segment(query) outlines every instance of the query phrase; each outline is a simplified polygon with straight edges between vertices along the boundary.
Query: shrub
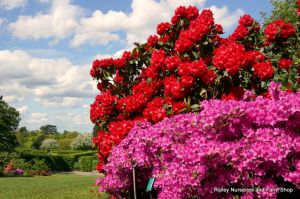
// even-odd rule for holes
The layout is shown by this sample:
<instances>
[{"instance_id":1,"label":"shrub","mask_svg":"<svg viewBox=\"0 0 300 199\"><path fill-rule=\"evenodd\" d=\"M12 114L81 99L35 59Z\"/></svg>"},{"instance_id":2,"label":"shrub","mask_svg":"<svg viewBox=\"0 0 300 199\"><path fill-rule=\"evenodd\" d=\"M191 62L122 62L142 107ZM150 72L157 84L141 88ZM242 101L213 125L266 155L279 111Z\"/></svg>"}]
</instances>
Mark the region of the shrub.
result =
<instances>
[{"instance_id":1,"label":"shrub","mask_svg":"<svg viewBox=\"0 0 300 199\"><path fill-rule=\"evenodd\" d=\"M65 150L67 151L61 150L54 150L47 154L46 151L34 150L25 150L23 151L19 151L20 155L20 157L26 160L26 161L30 161L34 159L38 159L43 160L45 161L46 165L48 165L51 170L64 171L69 171L73 169L74 167L74 163L78 161L80 157L84 156L88 156L95 155L96 151L75 151Z\"/></svg>"},{"instance_id":2,"label":"shrub","mask_svg":"<svg viewBox=\"0 0 300 199\"><path fill-rule=\"evenodd\" d=\"M214 22L213 13L208 9L198 12L197 7L186 7L180 6L176 10L171 22L160 23L157 27L157 35L149 36L147 43L139 44L130 52L124 52L121 58L114 59L110 58L94 61L90 73L97 82L97 86L101 93L95 97L95 100L90 109L90 118L92 122L99 126L98 135L92 139L98 147L100 162L97 168L101 171L102 166L109 156L113 147L118 145L126 136L137 121L148 121L154 124L159 122L166 118L180 113L195 112L199 111L199 103L204 100L213 99L234 100L240 100L246 91L253 91L257 96L266 94L267 88L272 80L281 82L284 90L295 91L299 89L300 85L299 52L293 48L300 43L299 23L292 24L282 20L272 20L265 28L261 28L258 22L249 15L242 16L237 27L232 34L225 38L220 38L224 28Z\"/></svg>"},{"instance_id":3,"label":"shrub","mask_svg":"<svg viewBox=\"0 0 300 199\"><path fill-rule=\"evenodd\" d=\"M59 149L63 150L67 150L71 149L71 144L74 140L76 138L65 138L58 140L59 145Z\"/></svg>"},{"instance_id":4,"label":"shrub","mask_svg":"<svg viewBox=\"0 0 300 199\"><path fill-rule=\"evenodd\" d=\"M71 148L76 150L90 150L94 147L93 146L91 138L92 140L92 134L90 133L86 133L78 135L75 139L71 144Z\"/></svg>"},{"instance_id":5,"label":"shrub","mask_svg":"<svg viewBox=\"0 0 300 199\"><path fill-rule=\"evenodd\" d=\"M49 151L51 149L55 149L59 148L59 145L56 139L50 138L43 140L40 147L41 149Z\"/></svg>"},{"instance_id":6,"label":"shrub","mask_svg":"<svg viewBox=\"0 0 300 199\"><path fill-rule=\"evenodd\" d=\"M264 191L256 192L220 193L214 190L216 187L231 188L268 188L272 189L283 188L292 188L294 193L300 193L300 94L300 90L296 93L281 92L277 84L270 84L269 98L258 97L254 100L251 92L244 95L246 101L237 101L231 100L227 101L215 100L203 101L200 107L202 111L196 114L192 113L175 116L171 118L166 118L160 123L153 125L148 122L136 125L119 145L114 148L108 162L104 167L107 176L99 180L100 190L113 194L119 198L125 194L125 190L132 190L132 167L136 164L137 188L140 193L145 190L147 182L150 177L155 177L154 188L160 198L276 198L280 192L272 192Z\"/></svg>"},{"instance_id":7,"label":"shrub","mask_svg":"<svg viewBox=\"0 0 300 199\"><path fill-rule=\"evenodd\" d=\"M81 171L85 172L89 172L93 170L93 156L82 156L84 157L80 157L79 161L80 169Z\"/></svg>"},{"instance_id":8,"label":"shrub","mask_svg":"<svg viewBox=\"0 0 300 199\"><path fill-rule=\"evenodd\" d=\"M32 160L33 163L32 170L39 171L48 171L49 169L48 165L45 163L45 160L36 158Z\"/></svg>"},{"instance_id":9,"label":"shrub","mask_svg":"<svg viewBox=\"0 0 300 199\"><path fill-rule=\"evenodd\" d=\"M13 159L18 158L18 154L14 153L4 152L5 151L0 151L0 177L4 175L3 171L6 165Z\"/></svg>"}]
</instances>

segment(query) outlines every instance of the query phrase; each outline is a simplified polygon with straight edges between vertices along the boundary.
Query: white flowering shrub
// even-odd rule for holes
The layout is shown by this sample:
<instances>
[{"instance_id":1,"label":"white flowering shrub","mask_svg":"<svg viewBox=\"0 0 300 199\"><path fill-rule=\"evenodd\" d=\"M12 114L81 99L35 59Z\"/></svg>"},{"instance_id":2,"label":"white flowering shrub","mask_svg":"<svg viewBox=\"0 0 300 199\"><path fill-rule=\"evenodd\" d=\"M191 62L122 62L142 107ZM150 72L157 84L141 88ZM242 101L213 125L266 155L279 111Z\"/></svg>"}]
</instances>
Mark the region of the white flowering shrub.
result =
<instances>
[{"instance_id":1,"label":"white flowering shrub","mask_svg":"<svg viewBox=\"0 0 300 199\"><path fill-rule=\"evenodd\" d=\"M75 139L71 144L71 149L76 150L89 150L93 148L93 145L91 140L93 136L92 135L91 133L86 133L78 135Z\"/></svg>"},{"instance_id":2,"label":"white flowering shrub","mask_svg":"<svg viewBox=\"0 0 300 199\"><path fill-rule=\"evenodd\" d=\"M59 145L56 139L50 138L43 140L41 145L40 148L46 150L55 149L59 148Z\"/></svg>"}]
</instances>

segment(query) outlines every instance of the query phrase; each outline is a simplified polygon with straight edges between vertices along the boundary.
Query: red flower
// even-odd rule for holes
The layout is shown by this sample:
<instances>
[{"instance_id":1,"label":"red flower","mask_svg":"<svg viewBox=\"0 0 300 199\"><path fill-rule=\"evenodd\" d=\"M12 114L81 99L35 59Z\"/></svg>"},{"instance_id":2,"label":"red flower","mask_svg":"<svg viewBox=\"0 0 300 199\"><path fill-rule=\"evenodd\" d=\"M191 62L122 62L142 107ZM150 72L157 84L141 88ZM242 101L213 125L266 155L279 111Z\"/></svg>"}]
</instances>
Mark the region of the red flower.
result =
<instances>
[{"instance_id":1,"label":"red flower","mask_svg":"<svg viewBox=\"0 0 300 199\"><path fill-rule=\"evenodd\" d=\"M278 63L278 65L279 67L287 70L292 66L293 62L290 60L285 58L281 58Z\"/></svg>"},{"instance_id":2,"label":"red flower","mask_svg":"<svg viewBox=\"0 0 300 199\"><path fill-rule=\"evenodd\" d=\"M292 36L296 33L296 29L292 24L286 23L281 27L281 34L282 38L285 38L286 39Z\"/></svg>"},{"instance_id":3,"label":"red flower","mask_svg":"<svg viewBox=\"0 0 300 199\"><path fill-rule=\"evenodd\" d=\"M266 26L265 30L265 34L267 39L267 41L273 41L277 38L275 37L281 37L284 39L286 39L294 35L296 31L296 29L292 24L288 23L286 23L282 20L274 20L273 22Z\"/></svg>"},{"instance_id":4,"label":"red flower","mask_svg":"<svg viewBox=\"0 0 300 199\"><path fill-rule=\"evenodd\" d=\"M98 76L98 75L97 71L93 68L90 70L90 74L93 78Z\"/></svg>"},{"instance_id":5,"label":"red flower","mask_svg":"<svg viewBox=\"0 0 300 199\"><path fill-rule=\"evenodd\" d=\"M171 89L171 92L172 96L176 99L180 99L184 98L184 97L186 94L185 90L186 91L182 86L181 86L179 82L176 83L176 85L175 83Z\"/></svg>"},{"instance_id":6,"label":"red flower","mask_svg":"<svg viewBox=\"0 0 300 199\"><path fill-rule=\"evenodd\" d=\"M274 74L274 70L271 63L269 62L264 62L260 63L256 63L253 67L254 69L254 74L262 80L264 81L271 78Z\"/></svg>"},{"instance_id":7,"label":"red flower","mask_svg":"<svg viewBox=\"0 0 300 199\"><path fill-rule=\"evenodd\" d=\"M97 85L97 89L101 91L101 92L105 90L106 86L104 82L99 82Z\"/></svg>"},{"instance_id":8,"label":"red flower","mask_svg":"<svg viewBox=\"0 0 300 199\"><path fill-rule=\"evenodd\" d=\"M240 16L239 25L246 27L252 26L254 21L254 20L251 16L246 14L247 15L245 15L241 17Z\"/></svg>"},{"instance_id":9,"label":"red flower","mask_svg":"<svg viewBox=\"0 0 300 199\"><path fill-rule=\"evenodd\" d=\"M244 68L247 63L245 61L246 52L244 46L241 44L236 43L233 41L228 40L224 40L222 45L214 51L214 54L213 63L217 68L221 70L224 69L226 70L228 74L232 76L236 74L240 68Z\"/></svg>"},{"instance_id":10,"label":"red flower","mask_svg":"<svg viewBox=\"0 0 300 199\"><path fill-rule=\"evenodd\" d=\"M268 25L267 25L264 31L267 41L273 41L276 37L276 36L279 31L278 27L274 24L272 23Z\"/></svg>"},{"instance_id":11,"label":"red flower","mask_svg":"<svg viewBox=\"0 0 300 199\"><path fill-rule=\"evenodd\" d=\"M173 113L178 113L183 109L187 107L185 103L183 102L175 102L174 104L173 102L172 109Z\"/></svg>"},{"instance_id":12,"label":"red flower","mask_svg":"<svg viewBox=\"0 0 300 199\"><path fill-rule=\"evenodd\" d=\"M103 165L104 167L104 163L105 162L101 161L97 164L96 168L99 173L103 172L102 171Z\"/></svg>"},{"instance_id":13,"label":"red flower","mask_svg":"<svg viewBox=\"0 0 300 199\"><path fill-rule=\"evenodd\" d=\"M157 34L162 35L166 33L170 28L171 24L167 22L163 23L160 23L157 27Z\"/></svg>"},{"instance_id":14,"label":"red flower","mask_svg":"<svg viewBox=\"0 0 300 199\"><path fill-rule=\"evenodd\" d=\"M116 74L113 80L115 83L122 83L124 81L124 77L121 75L119 75L119 69L118 71L117 69Z\"/></svg>"},{"instance_id":15,"label":"red flower","mask_svg":"<svg viewBox=\"0 0 300 199\"><path fill-rule=\"evenodd\" d=\"M119 58L114 60L114 64L115 68L119 69L124 67L126 64L126 60L123 58Z\"/></svg>"},{"instance_id":16,"label":"red flower","mask_svg":"<svg viewBox=\"0 0 300 199\"><path fill-rule=\"evenodd\" d=\"M193 87L195 82L195 78L190 76L182 76L181 79L180 84L181 82L181 84L184 88L188 89Z\"/></svg>"},{"instance_id":17,"label":"red flower","mask_svg":"<svg viewBox=\"0 0 300 199\"><path fill-rule=\"evenodd\" d=\"M217 76L213 70L208 70L201 78L202 81L207 85L211 85L215 80Z\"/></svg>"},{"instance_id":18,"label":"red flower","mask_svg":"<svg viewBox=\"0 0 300 199\"><path fill-rule=\"evenodd\" d=\"M176 56L167 57L165 60L166 68L171 71L172 70L176 69L178 66L180 62L179 58L175 55Z\"/></svg>"},{"instance_id":19,"label":"red flower","mask_svg":"<svg viewBox=\"0 0 300 199\"><path fill-rule=\"evenodd\" d=\"M158 41L158 36L156 35L150 35L148 38L147 43L150 47L154 47Z\"/></svg>"},{"instance_id":20,"label":"red flower","mask_svg":"<svg viewBox=\"0 0 300 199\"><path fill-rule=\"evenodd\" d=\"M220 24L216 24L215 27L216 32L219 34L223 34L224 32L223 33L223 28Z\"/></svg>"}]
</instances>

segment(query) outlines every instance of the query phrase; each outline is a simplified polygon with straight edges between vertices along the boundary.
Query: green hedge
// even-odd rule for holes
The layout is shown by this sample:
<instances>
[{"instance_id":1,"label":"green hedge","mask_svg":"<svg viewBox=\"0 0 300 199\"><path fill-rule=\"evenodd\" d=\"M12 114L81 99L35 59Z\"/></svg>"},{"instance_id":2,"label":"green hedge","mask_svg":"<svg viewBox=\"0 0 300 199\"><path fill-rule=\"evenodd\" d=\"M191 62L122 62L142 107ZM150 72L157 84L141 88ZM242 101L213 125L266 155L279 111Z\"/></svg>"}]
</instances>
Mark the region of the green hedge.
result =
<instances>
[{"instance_id":1,"label":"green hedge","mask_svg":"<svg viewBox=\"0 0 300 199\"><path fill-rule=\"evenodd\" d=\"M63 154L54 153L50 152L48 155L46 152L39 150L25 150L19 152L21 158L26 159L24 160L29 161L36 158L42 160L44 160L51 170L64 171L69 171L74 169L74 163L78 161L80 157L87 156L93 156L97 153L95 151L91 151L79 152L75 153Z\"/></svg>"},{"instance_id":2,"label":"green hedge","mask_svg":"<svg viewBox=\"0 0 300 199\"><path fill-rule=\"evenodd\" d=\"M80 171L87 172L89 172L93 170L93 156L82 156L81 158L80 156L79 163Z\"/></svg>"}]
</instances>

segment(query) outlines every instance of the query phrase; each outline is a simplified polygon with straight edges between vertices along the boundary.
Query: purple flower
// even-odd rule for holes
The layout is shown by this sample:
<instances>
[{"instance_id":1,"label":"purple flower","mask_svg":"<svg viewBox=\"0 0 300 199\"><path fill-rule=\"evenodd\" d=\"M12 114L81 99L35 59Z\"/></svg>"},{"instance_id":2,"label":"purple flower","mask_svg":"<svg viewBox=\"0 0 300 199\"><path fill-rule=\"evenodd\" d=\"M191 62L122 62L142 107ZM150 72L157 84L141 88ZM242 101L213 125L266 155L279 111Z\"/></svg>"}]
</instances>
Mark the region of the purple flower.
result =
<instances>
[{"instance_id":1,"label":"purple flower","mask_svg":"<svg viewBox=\"0 0 300 199\"><path fill-rule=\"evenodd\" d=\"M258 98L249 101L227 101L215 100L203 101L201 105L202 111L196 114L192 113L177 115L171 118L166 118L162 121L154 125L147 123L135 126L121 143L114 148L108 162L104 167L106 174L105 178L98 179L100 190L120 197L125 190L132 190L132 165L136 163L136 169L138 190L144 191L149 177L155 177L154 189L158 190L158 198L162 199L171 198L191 198L195 196L202 198L233 198L230 193L221 193L214 191L214 187L227 187L234 186L243 188L260 187L277 188L276 178L281 177L300 188L300 135L299 131L300 109L300 92L294 93L281 92L277 84L271 84L269 91L272 99ZM276 193L259 193L261 198L276 198ZM241 198L254 198L256 194L246 193Z\"/></svg>"},{"instance_id":2,"label":"purple flower","mask_svg":"<svg viewBox=\"0 0 300 199\"><path fill-rule=\"evenodd\" d=\"M19 175L23 175L24 172L25 171L19 168L18 168L16 169L15 169L14 173Z\"/></svg>"}]
</instances>

